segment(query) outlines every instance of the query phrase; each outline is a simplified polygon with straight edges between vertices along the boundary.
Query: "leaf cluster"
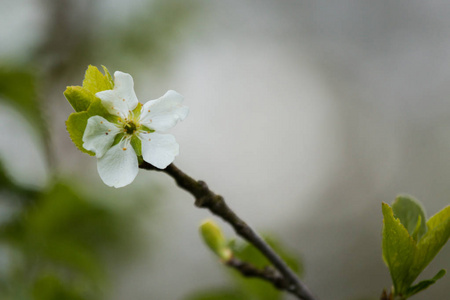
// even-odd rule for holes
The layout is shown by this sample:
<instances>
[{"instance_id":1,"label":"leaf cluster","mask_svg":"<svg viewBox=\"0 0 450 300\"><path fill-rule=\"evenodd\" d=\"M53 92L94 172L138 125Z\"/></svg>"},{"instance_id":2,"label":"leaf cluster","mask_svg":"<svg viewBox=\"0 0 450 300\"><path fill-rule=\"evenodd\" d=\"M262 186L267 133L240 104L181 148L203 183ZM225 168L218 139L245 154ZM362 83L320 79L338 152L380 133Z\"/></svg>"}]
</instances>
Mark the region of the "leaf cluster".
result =
<instances>
[{"instance_id":1,"label":"leaf cluster","mask_svg":"<svg viewBox=\"0 0 450 300\"><path fill-rule=\"evenodd\" d=\"M96 66L89 65L86 71L82 86L68 86L63 94L76 112L71 114L66 122L66 127L73 142L79 150L93 156L93 152L89 151L84 148L82 139L88 120L91 116L98 115L103 117L109 121L115 121L116 117L110 114L103 106L100 99L95 96L96 93L101 91L113 89L114 87L114 82L111 75L106 67L102 66L105 74L102 74Z\"/></svg>"},{"instance_id":2,"label":"leaf cluster","mask_svg":"<svg viewBox=\"0 0 450 300\"><path fill-rule=\"evenodd\" d=\"M446 207L427 220L425 212L419 202L413 198L408 196L399 196L392 205L392 207L385 203L382 204L382 210L384 218L382 244L383 258L389 269L393 283L393 290L394 296L402 299L406 299L427 288L445 275L445 270L440 270L433 278L411 285L432 260L446 243L450 236L450 206Z\"/></svg>"}]
</instances>

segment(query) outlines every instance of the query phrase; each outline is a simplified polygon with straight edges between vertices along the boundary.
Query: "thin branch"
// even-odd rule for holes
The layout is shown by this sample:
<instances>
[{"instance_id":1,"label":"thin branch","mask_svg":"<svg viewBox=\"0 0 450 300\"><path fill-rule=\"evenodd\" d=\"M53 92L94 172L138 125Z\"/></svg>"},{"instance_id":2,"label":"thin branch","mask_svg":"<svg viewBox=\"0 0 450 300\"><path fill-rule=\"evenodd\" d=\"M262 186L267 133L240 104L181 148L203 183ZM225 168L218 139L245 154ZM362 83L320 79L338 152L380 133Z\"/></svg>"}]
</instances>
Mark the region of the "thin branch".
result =
<instances>
[{"instance_id":1,"label":"thin branch","mask_svg":"<svg viewBox=\"0 0 450 300\"><path fill-rule=\"evenodd\" d=\"M279 272L270 266L266 267L263 269L259 269L250 263L244 262L236 258L232 257L232 258L225 262L226 265L240 272L244 277L259 278L271 282L277 289L284 290L288 290L289 284Z\"/></svg>"},{"instance_id":2,"label":"thin branch","mask_svg":"<svg viewBox=\"0 0 450 300\"><path fill-rule=\"evenodd\" d=\"M178 186L192 194L195 199L195 205L200 208L207 208L214 214L220 217L231 225L237 234L255 246L274 266L281 274L288 284L285 290L295 295L300 299L307 300L317 300L305 285L300 281L296 275L273 249L248 225L233 212L228 206L222 196L216 194L210 190L205 182L195 180L180 170L173 164L169 165L166 169L158 169L144 161L139 167L147 170L155 170L163 172L174 178Z\"/></svg>"}]
</instances>

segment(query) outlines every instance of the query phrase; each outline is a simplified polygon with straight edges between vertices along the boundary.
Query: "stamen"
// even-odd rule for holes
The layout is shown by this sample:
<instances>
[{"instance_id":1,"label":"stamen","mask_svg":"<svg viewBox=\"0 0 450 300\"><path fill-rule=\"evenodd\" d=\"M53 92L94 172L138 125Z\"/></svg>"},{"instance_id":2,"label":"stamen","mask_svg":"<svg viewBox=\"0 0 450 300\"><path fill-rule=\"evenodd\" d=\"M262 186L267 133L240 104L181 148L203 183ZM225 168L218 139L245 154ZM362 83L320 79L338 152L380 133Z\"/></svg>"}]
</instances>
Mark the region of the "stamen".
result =
<instances>
[{"instance_id":1,"label":"stamen","mask_svg":"<svg viewBox=\"0 0 450 300\"><path fill-rule=\"evenodd\" d=\"M150 112L150 109L147 111Z\"/></svg>"},{"instance_id":2,"label":"stamen","mask_svg":"<svg viewBox=\"0 0 450 300\"><path fill-rule=\"evenodd\" d=\"M110 130L112 129L108 129L108 132L112 131Z\"/></svg>"},{"instance_id":3,"label":"stamen","mask_svg":"<svg viewBox=\"0 0 450 300\"><path fill-rule=\"evenodd\" d=\"M103 124L103 121L101 121L100 124Z\"/></svg>"},{"instance_id":4,"label":"stamen","mask_svg":"<svg viewBox=\"0 0 450 300\"><path fill-rule=\"evenodd\" d=\"M124 97L122 100L125 102L125 101Z\"/></svg>"},{"instance_id":5,"label":"stamen","mask_svg":"<svg viewBox=\"0 0 450 300\"><path fill-rule=\"evenodd\" d=\"M105 135L108 135L108 132L106 132Z\"/></svg>"},{"instance_id":6,"label":"stamen","mask_svg":"<svg viewBox=\"0 0 450 300\"><path fill-rule=\"evenodd\" d=\"M124 151L128 149L126 148L125 146L122 150Z\"/></svg>"},{"instance_id":7,"label":"stamen","mask_svg":"<svg viewBox=\"0 0 450 300\"><path fill-rule=\"evenodd\" d=\"M151 141L151 138L147 139L150 141Z\"/></svg>"}]
</instances>

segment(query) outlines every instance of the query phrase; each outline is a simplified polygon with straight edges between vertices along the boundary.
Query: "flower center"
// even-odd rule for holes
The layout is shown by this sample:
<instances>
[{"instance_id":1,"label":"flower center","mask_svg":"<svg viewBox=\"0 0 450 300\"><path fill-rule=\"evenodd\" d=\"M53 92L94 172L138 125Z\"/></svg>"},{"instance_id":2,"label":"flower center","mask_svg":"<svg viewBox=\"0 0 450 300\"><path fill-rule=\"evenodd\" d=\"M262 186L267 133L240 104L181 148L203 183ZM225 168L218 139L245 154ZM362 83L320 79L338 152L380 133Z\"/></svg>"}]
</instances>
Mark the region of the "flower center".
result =
<instances>
[{"instance_id":1,"label":"flower center","mask_svg":"<svg viewBox=\"0 0 450 300\"><path fill-rule=\"evenodd\" d=\"M126 130L126 133L131 135L132 134L136 131L137 127L135 123L131 120L126 123L125 124L123 128Z\"/></svg>"}]
</instances>

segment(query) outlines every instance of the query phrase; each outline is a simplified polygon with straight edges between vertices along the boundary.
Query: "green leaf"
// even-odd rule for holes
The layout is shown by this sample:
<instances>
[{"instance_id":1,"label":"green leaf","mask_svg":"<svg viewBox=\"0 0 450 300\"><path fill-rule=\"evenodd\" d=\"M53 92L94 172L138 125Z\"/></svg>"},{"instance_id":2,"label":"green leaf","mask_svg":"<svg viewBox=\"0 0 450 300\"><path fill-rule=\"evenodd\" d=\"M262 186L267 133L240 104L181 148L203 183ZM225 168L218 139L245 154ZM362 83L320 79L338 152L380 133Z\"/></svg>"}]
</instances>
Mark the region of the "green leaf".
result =
<instances>
[{"instance_id":1,"label":"green leaf","mask_svg":"<svg viewBox=\"0 0 450 300\"><path fill-rule=\"evenodd\" d=\"M408 298L418 293L419 292L424 290L433 284L438 280L443 277L446 273L446 269L442 269L431 279L430 279L422 281L415 285L409 288L404 296Z\"/></svg>"},{"instance_id":2,"label":"green leaf","mask_svg":"<svg viewBox=\"0 0 450 300\"><path fill-rule=\"evenodd\" d=\"M446 243L450 236L450 204L428 220L427 224L428 230L426 234L420 240L417 245L417 253L412 267L413 271L420 273L432 260Z\"/></svg>"},{"instance_id":3,"label":"green leaf","mask_svg":"<svg viewBox=\"0 0 450 300\"><path fill-rule=\"evenodd\" d=\"M382 203L382 210L384 218L384 223L382 235L382 244L383 258L389 269L396 294L404 294L418 274L412 274L410 268L413 263L416 251L415 242L408 233L406 229L402 224L399 219L395 218L392 208L387 203Z\"/></svg>"},{"instance_id":4,"label":"green leaf","mask_svg":"<svg viewBox=\"0 0 450 300\"><path fill-rule=\"evenodd\" d=\"M103 65L102 66L102 67L106 77L108 80L112 88L114 88L114 80L111 75L107 68Z\"/></svg>"},{"instance_id":5,"label":"green leaf","mask_svg":"<svg viewBox=\"0 0 450 300\"><path fill-rule=\"evenodd\" d=\"M90 117L87 112L80 112L76 113L72 113L66 122L66 128L69 133L71 139L76 146L79 150L92 156L96 155L95 153L87 150L83 147L83 143L82 139L89 117Z\"/></svg>"},{"instance_id":6,"label":"green leaf","mask_svg":"<svg viewBox=\"0 0 450 300\"><path fill-rule=\"evenodd\" d=\"M72 140L79 150L94 156L94 153L83 148L83 143L82 139L88 120L91 116L98 115L103 117L110 122L117 122L118 117L111 115L102 104L100 99L94 96L96 93L101 91L113 89L115 83L106 67L102 66L105 73L105 76L95 66L89 65L83 81L83 87L75 86L68 87L64 93L65 96L76 112L71 114L66 122L66 127Z\"/></svg>"},{"instance_id":7,"label":"green leaf","mask_svg":"<svg viewBox=\"0 0 450 300\"><path fill-rule=\"evenodd\" d=\"M426 233L427 229L425 222L426 220L426 215L423 208L419 201L409 196L398 196L392 205L392 209L395 215L400 221L407 230L410 235L417 241Z\"/></svg>"},{"instance_id":8,"label":"green leaf","mask_svg":"<svg viewBox=\"0 0 450 300\"><path fill-rule=\"evenodd\" d=\"M87 71L86 69L85 77L83 81L83 87L95 95L98 92L106 90L111 90L114 86L111 80L111 75L108 75L110 73L105 71L106 74L105 76L99 71L97 67L89 65ZM107 68L103 67L104 71Z\"/></svg>"},{"instance_id":9,"label":"green leaf","mask_svg":"<svg viewBox=\"0 0 450 300\"><path fill-rule=\"evenodd\" d=\"M117 123L118 117L111 115L102 104L100 99L95 98L91 103L87 111L74 113L71 114L66 122L66 127L73 142L77 147L77 148L83 152L93 156L96 154L83 148L83 143L82 139L87 123L88 119L92 116L98 115L103 117L107 120L111 122Z\"/></svg>"},{"instance_id":10,"label":"green leaf","mask_svg":"<svg viewBox=\"0 0 450 300\"><path fill-rule=\"evenodd\" d=\"M65 89L64 95L76 112L79 112L86 111L89 107L92 101L94 101L96 97L88 90L82 87L78 86L70 86Z\"/></svg>"}]
</instances>

